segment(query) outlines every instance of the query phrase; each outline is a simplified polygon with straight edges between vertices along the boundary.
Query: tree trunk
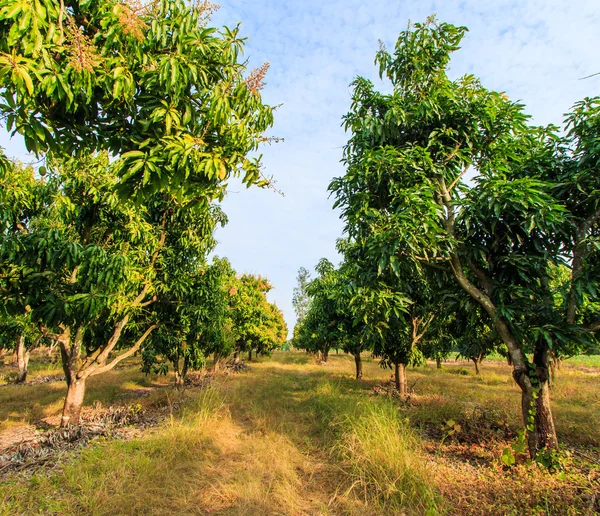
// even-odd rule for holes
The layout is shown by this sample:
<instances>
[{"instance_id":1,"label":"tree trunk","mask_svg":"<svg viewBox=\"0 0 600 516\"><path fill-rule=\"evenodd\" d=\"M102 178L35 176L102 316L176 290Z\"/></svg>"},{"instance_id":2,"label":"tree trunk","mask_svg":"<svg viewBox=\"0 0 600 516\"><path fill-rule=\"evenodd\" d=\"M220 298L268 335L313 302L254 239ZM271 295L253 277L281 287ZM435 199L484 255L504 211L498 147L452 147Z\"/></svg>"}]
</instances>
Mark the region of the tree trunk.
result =
<instances>
[{"instance_id":1,"label":"tree trunk","mask_svg":"<svg viewBox=\"0 0 600 516\"><path fill-rule=\"evenodd\" d=\"M508 349L513 367L513 378L522 390L522 407L525 426L527 426L534 389L530 375L530 365L524 352L522 344L515 336L506 318L500 315L492 299L492 282L485 272L473 267L473 271L481 283L483 290L479 289L465 276L459 253L453 253L450 257L450 263L453 274L459 284L490 316L499 335ZM536 452L546 446L557 448L557 440L550 405L548 386L547 345L545 345L546 351L533 360L536 365L536 376L539 383L539 396L536 402L535 420L534 431L528 433L528 442L530 455L535 458ZM446 228L450 236L454 236L454 228L455 220L453 200L442 176L439 183L442 202L447 211Z\"/></svg>"},{"instance_id":2,"label":"tree trunk","mask_svg":"<svg viewBox=\"0 0 600 516\"><path fill-rule=\"evenodd\" d=\"M528 430L528 448L533 459L540 450L545 448L552 449L557 449L558 443L550 403L549 378L549 350L545 341L538 344L534 353L535 375L538 384L536 397L534 387L523 391L522 398L522 408L524 421L529 425L530 410L534 410L533 421L533 431Z\"/></svg>"},{"instance_id":3,"label":"tree trunk","mask_svg":"<svg viewBox=\"0 0 600 516\"><path fill-rule=\"evenodd\" d=\"M408 393L407 391L406 366L405 364L401 363L397 363L395 366L395 385L396 389L402 397L406 397Z\"/></svg>"},{"instance_id":4,"label":"tree trunk","mask_svg":"<svg viewBox=\"0 0 600 516\"><path fill-rule=\"evenodd\" d=\"M69 383L61 420L60 425L61 428L71 425L78 425L80 421L80 416L85 394L86 383L86 379L80 379L72 378L70 383Z\"/></svg>"},{"instance_id":5,"label":"tree trunk","mask_svg":"<svg viewBox=\"0 0 600 516\"><path fill-rule=\"evenodd\" d=\"M328 361L328 354L329 350L324 350L321 352L322 358L322 362L327 363Z\"/></svg>"},{"instance_id":6,"label":"tree trunk","mask_svg":"<svg viewBox=\"0 0 600 516\"><path fill-rule=\"evenodd\" d=\"M356 372L356 379L362 379L363 377L363 366L360 353L355 353L354 356L355 360Z\"/></svg>"},{"instance_id":7,"label":"tree trunk","mask_svg":"<svg viewBox=\"0 0 600 516\"><path fill-rule=\"evenodd\" d=\"M234 353L234 363L236 363L236 364L240 362L240 358L241 344L237 343L236 346Z\"/></svg>"},{"instance_id":8,"label":"tree trunk","mask_svg":"<svg viewBox=\"0 0 600 516\"><path fill-rule=\"evenodd\" d=\"M249 349L248 354L248 361L251 362L252 360L252 349Z\"/></svg>"},{"instance_id":9,"label":"tree trunk","mask_svg":"<svg viewBox=\"0 0 600 516\"><path fill-rule=\"evenodd\" d=\"M187 356L184 360L181 374L182 380L183 384L184 383L189 369L189 360Z\"/></svg>"},{"instance_id":10,"label":"tree trunk","mask_svg":"<svg viewBox=\"0 0 600 516\"><path fill-rule=\"evenodd\" d=\"M436 365L437 369L441 369L442 367L442 360L440 356L436 357Z\"/></svg>"},{"instance_id":11,"label":"tree trunk","mask_svg":"<svg viewBox=\"0 0 600 516\"><path fill-rule=\"evenodd\" d=\"M480 375L480 369L479 367L483 359L483 357L481 353L480 355L475 357L471 357L471 359L474 363L475 365L476 375Z\"/></svg>"},{"instance_id":12,"label":"tree trunk","mask_svg":"<svg viewBox=\"0 0 600 516\"><path fill-rule=\"evenodd\" d=\"M26 349L25 343L25 339L23 335L18 337L17 346L17 360L19 372L15 383L25 383L27 375L27 370L29 359L29 350Z\"/></svg>"},{"instance_id":13,"label":"tree trunk","mask_svg":"<svg viewBox=\"0 0 600 516\"><path fill-rule=\"evenodd\" d=\"M219 371L220 367L220 355L216 352L214 353L213 366L213 372L216 373Z\"/></svg>"}]
</instances>

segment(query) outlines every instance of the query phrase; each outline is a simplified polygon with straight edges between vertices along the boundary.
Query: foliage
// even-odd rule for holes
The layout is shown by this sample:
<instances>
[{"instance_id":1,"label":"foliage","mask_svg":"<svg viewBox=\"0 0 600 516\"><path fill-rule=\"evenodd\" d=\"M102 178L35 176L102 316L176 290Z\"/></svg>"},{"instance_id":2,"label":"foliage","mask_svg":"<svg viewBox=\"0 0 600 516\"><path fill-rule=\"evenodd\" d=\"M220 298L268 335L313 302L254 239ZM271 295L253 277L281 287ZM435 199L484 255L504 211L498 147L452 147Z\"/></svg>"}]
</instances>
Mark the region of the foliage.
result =
<instances>
[{"instance_id":1,"label":"foliage","mask_svg":"<svg viewBox=\"0 0 600 516\"><path fill-rule=\"evenodd\" d=\"M310 298L307 291L307 288L310 281L310 273L306 268L302 267L298 271L297 280L298 284L295 288L294 286L292 303L296 313L297 321L300 322L304 319L310 307Z\"/></svg>"},{"instance_id":2,"label":"foliage","mask_svg":"<svg viewBox=\"0 0 600 516\"><path fill-rule=\"evenodd\" d=\"M245 65L240 59L244 41L239 34L239 28L218 30L207 25L212 9L211 3L161 0L147 3L116 0L100 1L6 0L0 9L0 95L3 100L0 110L9 131L23 135L27 149L39 155L78 156L106 150L114 157L114 171L122 179L118 187L122 193L144 197L166 188L179 195L188 194L199 201L222 197L227 180L232 176L240 176L245 184L268 184L259 171L260 157L248 158L247 153L256 150L273 121L273 109L263 104L259 95L268 64L244 77Z\"/></svg>"},{"instance_id":3,"label":"foliage","mask_svg":"<svg viewBox=\"0 0 600 516\"><path fill-rule=\"evenodd\" d=\"M264 277L244 274L238 277L233 277L228 285L229 303L228 314L231 338L235 344L236 352L256 350L260 354L269 354L272 350L281 347L287 340L287 327L282 313L278 307L268 301L266 295L272 288L271 284Z\"/></svg>"},{"instance_id":4,"label":"foliage","mask_svg":"<svg viewBox=\"0 0 600 516\"><path fill-rule=\"evenodd\" d=\"M170 298L161 298L154 307L161 325L152 335L142 353L144 364L143 371L167 374L168 366L164 359L172 364L178 382L182 382L189 370L197 370L203 366L208 355L215 352L226 355L225 346L225 328L229 295L227 287L232 270L227 260L215 258L212 264L196 264L196 271L186 275L187 287Z\"/></svg>"},{"instance_id":5,"label":"foliage","mask_svg":"<svg viewBox=\"0 0 600 516\"><path fill-rule=\"evenodd\" d=\"M137 350L158 326L169 322L169 309L185 299L194 300L191 290L200 266L215 244L212 234L217 223L225 221L220 211L195 202L180 200L164 192L141 205L119 198L115 188L120 182L116 170L118 164L100 153L94 156L51 163L45 177L34 177L27 188L34 201L3 205L2 220L13 222L3 234L0 249L0 262L7 272L2 276L3 309L17 315L27 312L44 336L60 343L63 366L69 388L84 390L86 378L107 371ZM71 422L77 422L83 394L68 390L64 414L74 409ZM24 172L13 166L4 175L3 180L10 190L20 195L19 183ZM125 348L130 350L108 360L109 354ZM36 213L29 213L34 202ZM78 402L69 401L74 395Z\"/></svg>"},{"instance_id":6,"label":"foliage","mask_svg":"<svg viewBox=\"0 0 600 516\"><path fill-rule=\"evenodd\" d=\"M535 429L530 436L531 454L547 445L556 446L547 390L548 349L583 348L595 339L595 314L584 315L583 300L589 297L588 306L595 306L597 277L586 272L594 267L595 242L600 214L597 207L599 100L590 98L578 104L567 118L567 137L558 136L554 127L531 127L521 105L511 101L504 93L487 90L472 74L453 80L446 76L451 54L457 50L467 29L431 19L401 32L392 53L381 47L376 58L381 77L390 81L392 93L379 93L371 82L361 77L355 79L351 110L344 119L350 138L344 152L345 176L334 179L330 186L345 221L347 234L362 247L381 273L389 266L400 276L404 261L419 270L430 270L453 276L456 284L484 311L511 354L516 378L528 407L534 388L542 386ZM556 309L550 282L552 268L562 264L572 268L562 313ZM471 184L464 181L466 173L476 174ZM525 354L534 353L532 364Z\"/></svg>"}]
</instances>

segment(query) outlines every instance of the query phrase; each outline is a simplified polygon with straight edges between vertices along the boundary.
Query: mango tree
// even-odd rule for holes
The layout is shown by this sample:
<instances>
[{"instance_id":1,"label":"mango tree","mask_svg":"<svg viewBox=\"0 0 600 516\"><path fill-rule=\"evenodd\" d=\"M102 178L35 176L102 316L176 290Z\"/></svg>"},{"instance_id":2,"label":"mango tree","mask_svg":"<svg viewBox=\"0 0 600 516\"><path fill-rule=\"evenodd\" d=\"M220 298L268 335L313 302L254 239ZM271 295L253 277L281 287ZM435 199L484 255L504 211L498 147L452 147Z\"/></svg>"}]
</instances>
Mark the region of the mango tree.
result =
<instances>
[{"instance_id":1,"label":"mango tree","mask_svg":"<svg viewBox=\"0 0 600 516\"><path fill-rule=\"evenodd\" d=\"M175 288L171 288L169 292L161 293L154 306L160 325L147 342L144 348L142 356L144 364L143 371L150 372L166 373L170 361L175 377L175 384L180 386L184 383L188 371L200 369L205 363L207 356L212 353L224 353L224 328L226 323L228 296L225 286L227 278L223 276L230 268L226 260L215 258L211 264L201 262L194 265L195 272L188 271L185 275L180 269L177 273L183 281Z\"/></svg>"},{"instance_id":2,"label":"mango tree","mask_svg":"<svg viewBox=\"0 0 600 516\"><path fill-rule=\"evenodd\" d=\"M351 112L344 119L351 136L345 150L346 175L333 181L330 187L342 209L350 237L363 240L373 260L381 261L383 266L394 261L408 261L421 268L437 268L453 276L457 284L481 306L509 351L513 366L513 375L522 392L522 410L532 456L544 448L556 448L557 442L549 400L548 381L548 348L588 337L595 328L593 318L577 312L583 296L595 296L594 276L583 272L594 264L584 260L585 266L578 266L578 256L597 252L593 239L598 224L597 201L592 187L597 179L597 133L597 103L591 100L576 109L568 124L573 128L565 144L549 129L529 126L521 105L510 101L505 94L487 90L470 74L453 81L446 75L451 53L457 50L466 28L430 20L401 32L392 54L382 48L377 55L381 76L389 80L393 89L388 95L376 91L372 83L360 77L355 81ZM569 253L572 259L573 289L566 301L566 317L559 323L550 312L549 269L554 263L569 263ZM578 174L587 186L575 195ZM478 174L472 184L463 180L468 172ZM578 198L569 206L571 193ZM528 360L527 351L533 352L533 361Z\"/></svg>"},{"instance_id":3,"label":"mango tree","mask_svg":"<svg viewBox=\"0 0 600 516\"><path fill-rule=\"evenodd\" d=\"M27 378L29 360L31 351L41 345L44 339L42 334L32 322L29 314L19 316L17 315L10 315L6 313L0 316L0 350L5 351L14 352L16 355L18 371L15 379L15 383L24 383Z\"/></svg>"},{"instance_id":4,"label":"mango tree","mask_svg":"<svg viewBox=\"0 0 600 516\"><path fill-rule=\"evenodd\" d=\"M237 174L246 185L268 183L259 172L260 157L247 158L265 138L263 132L272 125L272 109L261 102L260 91L268 64L245 75L245 64L240 58L244 42L237 29L207 27L213 4L201 2L189 4L183 0L142 3L114 0L92 1L24 0L6 0L0 8L0 111L8 130L22 135L27 149L39 155L76 156L106 150L115 158L115 171L121 179L117 186L122 193L144 197L168 187L180 195L190 195L200 200L224 195L226 179Z\"/></svg>"},{"instance_id":5,"label":"mango tree","mask_svg":"<svg viewBox=\"0 0 600 516\"><path fill-rule=\"evenodd\" d=\"M231 337L235 343L234 356L234 361L239 363L241 351L248 352L250 361L252 357L252 351L256 349L257 353L267 354L273 349L280 346L285 342L287 335L287 329L281 311L267 300L266 295L273 287L264 277L244 274L236 278L232 278L229 288L229 300L228 315Z\"/></svg>"},{"instance_id":6,"label":"mango tree","mask_svg":"<svg viewBox=\"0 0 600 516\"><path fill-rule=\"evenodd\" d=\"M16 163L12 163L0 156L0 237L3 243L27 235L35 229L35 219L43 208L44 203L48 198L48 189L44 183L36 180L33 169ZM41 333L31 319L31 315L23 297L16 298L11 302L7 302L7 298L18 282L23 271L19 264L11 260L0 262L0 272L2 279L0 290L0 349L16 352L18 369L17 383L26 382L29 352L43 341ZM18 247L14 252L19 253Z\"/></svg>"},{"instance_id":7,"label":"mango tree","mask_svg":"<svg viewBox=\"0 0 600 516\"><path fill-rule=\"evenodd\" d=\"M59 343L68 389L61 421L62 426L78 423L88 378L108 371L138 351L161 321L158 311L152 307L159 301L171 301L175 296L183 297L189 285L181 273L205 257L211 246L214 219L202 204L162 196L142 206L120 199L115 188L120 179L106 156L100 156L53 164L43 181L52 192L46 205L30 222L31 231L5 235L0 248L2 264L11 264L14 274L3 277L4 302L8 308L26 306L44 336Z\"/></svg>"}]
</instances>

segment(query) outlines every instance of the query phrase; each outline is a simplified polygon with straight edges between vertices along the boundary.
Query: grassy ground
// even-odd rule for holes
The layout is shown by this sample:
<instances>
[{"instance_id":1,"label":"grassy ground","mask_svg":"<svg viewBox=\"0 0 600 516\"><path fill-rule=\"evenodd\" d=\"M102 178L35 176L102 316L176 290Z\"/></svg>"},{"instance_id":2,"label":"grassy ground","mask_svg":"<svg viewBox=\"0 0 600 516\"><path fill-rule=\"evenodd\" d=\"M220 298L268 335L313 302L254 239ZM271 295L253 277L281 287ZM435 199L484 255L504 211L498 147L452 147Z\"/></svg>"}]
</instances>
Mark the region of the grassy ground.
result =
<instances>
[{"instance_id":1,"label":"grassy ground","mask_svg":"<svg viewBox=\"0 0 600 516\"><path fill-rule=\"evenodd\" d=\"M7 476L0 484L0 514L300 514L590 514L600 472L592 462L583 465L579 455L564 459L565 471L549 473L527 463L507 470L498 459L519 428L519 394L510 377L510 369L500 362L484 362L480 378L467 363L448 363L441 371L431 367L408 370L409 382L415 392L407 404L382 396L372 396L373 388L390 377L390 372L366 359L364 381L353 380L353 359L332 354L329 366L316 365L305 353L276 353L271 360L261 360L245 373L218 378L206 389L190 389L181 394L163 386L168 379L148 378L138 373L134 365L91 380L87 400L88 405L117 403L150 388L152 404L168 403L175 407L168 423L131 441L103 440L92 445L57 468L19 476ZM590 372L566 363L553 390L553 405L560 440L573 450L594 458L600 443L600 394L598 389L599 371ZM4 430L58 416L64 387L57 382L37 385L0 387L0 421ZM450 437L441 427L450 420L461 425L458 433Z\"/></svg>"}]
</instances>

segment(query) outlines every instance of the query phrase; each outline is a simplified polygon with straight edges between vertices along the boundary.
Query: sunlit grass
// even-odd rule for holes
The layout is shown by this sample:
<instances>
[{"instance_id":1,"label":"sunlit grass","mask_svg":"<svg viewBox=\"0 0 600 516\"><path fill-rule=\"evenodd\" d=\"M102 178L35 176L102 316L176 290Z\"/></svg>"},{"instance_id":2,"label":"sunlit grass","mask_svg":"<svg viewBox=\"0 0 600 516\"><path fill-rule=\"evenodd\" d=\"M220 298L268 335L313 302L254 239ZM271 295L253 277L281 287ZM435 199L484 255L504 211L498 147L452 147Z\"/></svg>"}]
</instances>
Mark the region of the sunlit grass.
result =
<instances>
[{"instance_id":1,"label":"sunlit grass","mask_svg":"<svg viewBox=\"0 0 600 516\"><path fill-rule=\"evenodd\" d=\"M453 465L426 451L421 437L450 419L460 420L476 410L488 410L517 430L520 425L520 397L506 364L484 362L480 377L465 363L446 362L443 367L409 368L408 381L415 393L407 406L387 398L371 395L374 385L389 379L392 373L365 356L365 380L354 380L352 357L332 354L328 366L318 365L304 352L275 353L271 360L261 358L248 373L218 378L209 388L189 390L155 389L171 379L145 377L134 364L90 381L87 403L114 403L140 391L149 392L144 398L145 407L170 407L173 415L161 426L129 441L107 440L94 443L54 472L39 471L29 479L13 477L0 483L0 514L207 514L411 514L435 514L453 511L446 498L456 495L439 485L438 471L452 475ZM560 440L588 444L599 443L598 375L565 365L553 390L553 405ZM0 413L7 426L32 421L36 416L60 412L64 385L52 384L0 387ZM501 468L494 488L507 497L512 489L527 488L503 473ZM541 486L531 501L521 500L522 508L542 503L546 487ZM551 477L546 488L560 489L560 481ZM470 374L460 376L449 372L464 367ZM473 489L480 489L475 472L470 479ZM496 494L486 492L490 504ZM37 409L30 408L34 398Z\"/></svg>"}]
</instances>

